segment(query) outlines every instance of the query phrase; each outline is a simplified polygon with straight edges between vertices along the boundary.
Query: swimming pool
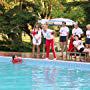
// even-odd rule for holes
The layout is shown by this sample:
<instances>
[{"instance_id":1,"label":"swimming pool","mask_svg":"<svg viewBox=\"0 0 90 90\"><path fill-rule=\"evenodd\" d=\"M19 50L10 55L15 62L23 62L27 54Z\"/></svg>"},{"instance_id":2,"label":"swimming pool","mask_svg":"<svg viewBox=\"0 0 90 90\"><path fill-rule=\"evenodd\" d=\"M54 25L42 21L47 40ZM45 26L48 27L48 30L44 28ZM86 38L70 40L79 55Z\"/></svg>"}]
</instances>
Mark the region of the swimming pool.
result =
<instances>
[{"instance_id":1,"label":"swimming pool","mask_svg":"<svg viewBox=\"0 0 90 90\"><path fill-rule=\"evenodd\" d=\"M0 57L0 90L90 90L90 64L88 63L79 63L75 62L59 61L37 60L39 59L34 60L25 58L22 60L25 61L21 64L12 64L11 61L11 57Z\"/></svg>"}]
</instances>

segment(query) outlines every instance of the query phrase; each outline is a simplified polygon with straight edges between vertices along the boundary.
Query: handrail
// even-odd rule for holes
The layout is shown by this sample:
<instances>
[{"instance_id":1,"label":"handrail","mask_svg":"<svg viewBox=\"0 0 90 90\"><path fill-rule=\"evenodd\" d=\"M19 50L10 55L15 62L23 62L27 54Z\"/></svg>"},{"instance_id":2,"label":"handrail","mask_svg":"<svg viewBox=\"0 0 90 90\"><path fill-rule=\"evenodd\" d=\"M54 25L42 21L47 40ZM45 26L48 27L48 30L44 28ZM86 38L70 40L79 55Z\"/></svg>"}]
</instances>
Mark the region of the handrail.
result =
<instances>
[{"instance_id":1,"label":"handrail","mask_svg":"<svg viewBox=\"0 0 90 90\"><path fill-rule=\"evenodd\" d=\"M66 58L68 53L69 55L69 60L70 60L74 59L72 58L72 54L76 54L74 55L75 59L76 61L77 59L77 54L80 58L80 61L82 56L84 53L84 60L86 61L89 56L89 54L85 52L79 53L81 52L66 52ZM68 59L68 58L67 57L67 59Z\"/></svg>"}]
</instances>

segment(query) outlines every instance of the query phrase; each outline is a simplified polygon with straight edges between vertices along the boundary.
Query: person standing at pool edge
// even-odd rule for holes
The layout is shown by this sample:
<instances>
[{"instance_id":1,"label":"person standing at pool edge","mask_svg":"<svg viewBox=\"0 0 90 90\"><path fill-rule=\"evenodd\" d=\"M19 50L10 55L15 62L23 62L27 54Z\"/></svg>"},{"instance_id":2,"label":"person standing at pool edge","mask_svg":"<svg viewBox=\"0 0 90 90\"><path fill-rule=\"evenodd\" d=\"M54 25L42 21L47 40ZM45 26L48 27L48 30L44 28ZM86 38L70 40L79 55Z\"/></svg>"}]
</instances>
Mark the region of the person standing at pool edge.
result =
<instances>
[{"instance_id":1,"label":"person standing at pool edge","mask_svg":"<svg viewBox=\"0 0 90 90\"><path fill-rule=\"evenodd\" d=\"M31 34L33 38L32 41L33 43L32 54L33 58L35 54L35 46L37 49L37 58L41 57L40 56L40 50L41 38L41 30L38 24L37 23L33 29L32 33Z\"/></svg>"},{"instance_id":2,"label":"person standing at pool edge","mask_svg":"<svg viewBox=\"0 0 90 90\"><path fill-rule=\"evenodd\" d=\"M66 25L66 22L62 22L62 27L61 27L59 32L60 34L60 41L61 51L61 55L59 56L63 56L64 49L65 51L67 46L68 41L69 29Z\"/></svg>"},{"instance_id":3,"label":"person standing at pool edge","mask_svg":"<svg viewBox=\"0 0 90 90\"><path fill-rule=\"evenodd\" d=\"M54 56L54 60L56 60L56 54L54 46L54 31L50 29L48 29L48 24L45 24L46 36L46 59L50 59L49 58L50 46L52 48L53 56Z\"/></svg>"}]
</instances>

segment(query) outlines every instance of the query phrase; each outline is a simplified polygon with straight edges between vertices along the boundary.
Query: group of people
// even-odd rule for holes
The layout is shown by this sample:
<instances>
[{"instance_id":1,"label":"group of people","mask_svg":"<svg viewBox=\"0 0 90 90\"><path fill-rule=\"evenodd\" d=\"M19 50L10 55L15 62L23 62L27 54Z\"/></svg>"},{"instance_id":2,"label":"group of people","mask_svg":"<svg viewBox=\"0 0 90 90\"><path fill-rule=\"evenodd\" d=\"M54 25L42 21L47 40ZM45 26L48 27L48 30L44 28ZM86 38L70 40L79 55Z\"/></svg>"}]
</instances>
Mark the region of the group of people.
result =
<instances>
[{"instance_id":1,"label":"group of people","mask_svg":"<svg viewBox=\"0 0 90 90\"><path fill-rule=\"evenodd\" d=\"M70 42L68 48L67 47L69 36L69 29L66 25L66 22L62 22L62 25L58 33L59 33L60 38L59 40L61 48L60 58L61 57L65 56L63 54L63 52L66 50L70 52L73 52L75 47L75 50L76 48L78 52L83 53L81 52L85 52L89 53L89 57L90 55L90 24L89 24L86 26L87 30L85 36L86 36L85 45L83 44L82 39L81 39L84 34L82 29L78 26L78 23L76 23L75 22L74 27L72 31L72 34L70 38ZM52 48L53 56L54 56L54 60L58 59L57 58L56 53L54 46L54 41L55 37L54 39L55 34L54 30L48 29L48 25L46 22L44 25L43 23L41 27L40 28L38 24L36 24L31 33L32 37L33 37L32 42L33 43L32 54L33 58L35 54L35 48L37 48L37 58L41 57L40 56L40 46L42 42L43 44L43 49L42 49L43 51L42 58L46 58L48 60L49 58L50 48ZM14 64L18 63L22 63L22 58L17 56L18 55L13 55L12 58L12 63ZM45 53L46 51L46 55L45 57Z\"/></svg>"},{"instance_id":2,"label":"group of people","mask_svg":"<svg viewBox=\"0 0 90 90\"><path fill-rule=\"evenodd\" d=\"M79 27L77 23L74 24L74 29L72 31L72 35L70 39L70 42L68 50L69 51L73 52L74 51L74 47L78 52L82 53L83 52L89 53L89 57L90 55L90 24L89 24L86 26L87 30L85 34L86 38L85 39L85 45L83 44L82 37L84 34L82 29L80 28Z\"/></svg>"},{"instance_id":3,"label":"group of people","mask_svg":"<svg viewBox=\"0 0 90 90\"><path fill-rule=\"evenodd\" d=\"M82 29L78 26L78 23L76 23L75 22L74 27L72 31L72 34L70 38L70 43L68 49L67 47L69 36L69 29L66 25L66 22L62 22L62 25L58 33L59 33L60 37L59 41L60 40L61 51L60 55L61 57L65 56L63 54L63 52L66 50L71 52L74 51L74 47L75 48L80 52L88 52L90 55L90 25L87 25L86 28L87 28L86 35L86 40L85 45L86 43L85 47L84 45L81 38L82 38L83 33L84 34ZM45 57L44 53L46 52L46 59L49 59L50 48L52 48L53 56L54 56L54 60L58 59L57 58L54 46L54 38L55 34L54 30L52 30L48 28L48 24L47 23L43 24L42 24L40 28L38 24L36 24L31 33L32 37L33 37L32 42L33 43L32 54L33 58L35 54L35 46L37 49L37 58L40 57L40 46L42 42L43 44L43 53L42 57L44 58Z\"/></svg>"},{"instance_id":4,"label":"group of people","mask_svg":"<svg viewBox=\"0 0 90 90\"><path fill-rule=\"evenodd\" d=\"M32 41L33 43L32 54L33 58L35 54L35 47L37 47L37 57L40 57L40 45L42 41L43 43L43 53L42 57L44 57L44 54L46 50L46 59L49 59L50 46L52 49L52 50L54 57L55 61L56 59L56 54L54 46L54 31L50 29L48 29L48 24L46 23L47 24L43 24L40 28L38 24L37 23L31 33L32 37L33 37Z\"/></svg>"}]
</instances>

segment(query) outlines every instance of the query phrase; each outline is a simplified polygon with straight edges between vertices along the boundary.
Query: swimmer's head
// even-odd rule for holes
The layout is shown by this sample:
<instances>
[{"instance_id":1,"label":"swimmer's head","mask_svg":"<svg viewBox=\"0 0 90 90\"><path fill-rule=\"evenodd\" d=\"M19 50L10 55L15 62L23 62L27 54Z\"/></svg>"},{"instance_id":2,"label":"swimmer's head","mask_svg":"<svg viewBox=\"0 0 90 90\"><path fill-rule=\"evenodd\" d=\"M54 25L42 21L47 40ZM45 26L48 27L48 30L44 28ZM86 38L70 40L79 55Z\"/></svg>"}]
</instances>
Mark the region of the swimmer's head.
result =
<instances>
[{"instance_id":1,"label":"swimmer's head","mask_svg":"<svg viewBox=\"0 0 90 90\"><path fill-rule=\"evenodd\" d=\"M16 55L13 55L12 58L13 59L17 57Z\"/></svg>"}]
</instances>

